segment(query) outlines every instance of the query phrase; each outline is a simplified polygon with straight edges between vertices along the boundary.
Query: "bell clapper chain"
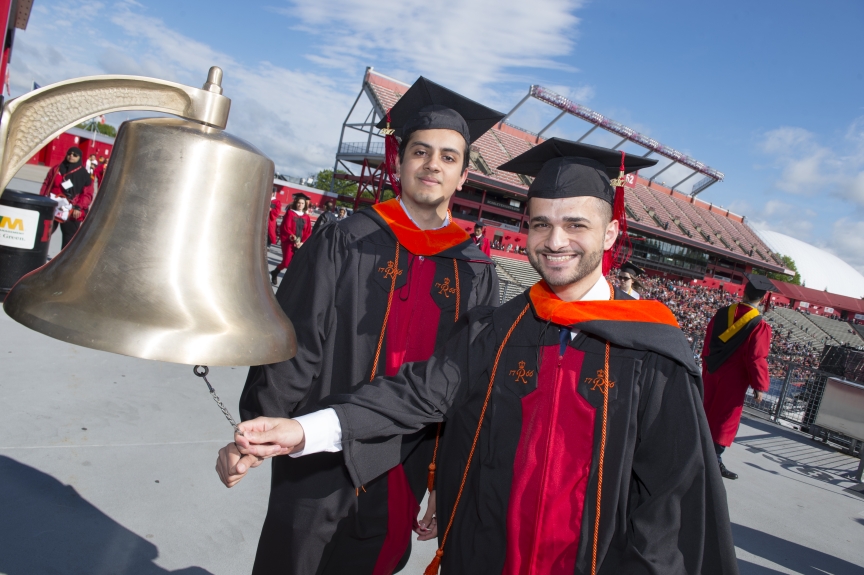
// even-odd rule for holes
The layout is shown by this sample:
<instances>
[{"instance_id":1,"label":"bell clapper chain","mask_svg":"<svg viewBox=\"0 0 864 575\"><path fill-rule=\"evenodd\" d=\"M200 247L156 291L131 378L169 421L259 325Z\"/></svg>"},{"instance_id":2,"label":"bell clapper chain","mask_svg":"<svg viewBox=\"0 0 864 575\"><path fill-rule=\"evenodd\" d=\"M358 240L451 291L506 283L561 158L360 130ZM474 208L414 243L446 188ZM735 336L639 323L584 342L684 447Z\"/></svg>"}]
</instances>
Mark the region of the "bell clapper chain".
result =
<instances>
[{"instance_id":1,"label":"bell clapper chain","mask_svg":"<svg viewBox=\"0 0 864 575\"><path fill-rule=\"evenodd\" d=\"M216 394L214 389L207 379L207 375L209 374L209 368L206 366L197 365L193 367L193 373L204 380L212 397L220 409L234 429L234 432L242 436L244 434L239 429L238 425L220 399ZM200 367L202 371L198 371Z\"/></svg>"}]
</instances>

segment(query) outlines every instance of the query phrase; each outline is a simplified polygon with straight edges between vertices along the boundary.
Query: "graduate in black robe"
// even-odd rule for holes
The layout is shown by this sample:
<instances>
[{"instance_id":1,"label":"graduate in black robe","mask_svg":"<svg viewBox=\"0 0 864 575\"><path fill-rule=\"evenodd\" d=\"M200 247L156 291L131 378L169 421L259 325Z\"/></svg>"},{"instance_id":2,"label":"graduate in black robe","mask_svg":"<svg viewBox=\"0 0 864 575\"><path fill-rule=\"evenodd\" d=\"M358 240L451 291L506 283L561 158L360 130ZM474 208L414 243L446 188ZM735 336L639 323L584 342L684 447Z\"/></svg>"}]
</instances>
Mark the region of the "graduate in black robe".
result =
<instances>
[{"instance_id":1,"label":"graduate in black robe","mask_svg":"<svg viewBox=\"0 0 864 575\"><path fill-rule=\"evenodd\" d=\"M658 301L635 300L609 286L599 271L618 238L618 221L624 208L615 205L609 173L619 172L618 195L623 173L646 165L642 158L626 158L619 152L552 139L503 167L536 177L529 190L529 258L544 280L498 309L475 309L464 319L462 329L427 361L404 365L394 377L381 377L351 395L329 398L338 419L341 446L354 482L359 485L391 463L371 456L369 449L377 437L410 432L431 422L446 420L448 431L441 446L437 493L439 550L427 574L437 573L439 562L445 574L737 574L725 494L702 404L702 383L691 350L672 313ZM264 419L243 423L247 437L237 439L243 451L260 455L289 451L322 430L289 421ZM596 236L597 220L608 222L596 250L588 238Z\"/></svg>"},{"instance_id":2,"label":"graduate in black robe","mask_svg":"<svg viewBox=\"0 0 864 575\"><path fill-rule=\"evenodd\" d=\"M445 210L450 198L467 176L467 147L503 116L422 78L390 110L390 128L402 130L402 198L375 205L344 220L324 226L297 251L276 294L284 312L293 321L298 343L297 355L289 361L251 368L239 403L242 420L260 416L297 417L315 410L322 398L334 393L349 393L378 374L394 374L404 362L429 359L436 346L444 344L460 317L476 306L498 305L498 281L494 266ZM394 463L355 487L340 453L321 453L296 459L284 457L274 459L269 504L253 571L256 575L283 574L347 573L385 575L399 569L408 560L411 532L426 488L440 427L436 425L409 435L382 439L370 444L369 456ZM441 201L444 225L436 229L420 230L406 209L420 192ZM446 149L440 155L433 141L436 132L447 132L458 149ZM405 179L410 177L426 178L421 191ZM446 171L440 165L458 157L458 165ZM441 189L455 173L456 180L449 189ZM222 450L226 458L233 451L233 443ZM416 172L406 173L404 166L414 164ZM419 149L414 133L424 140Z\"/></svg>"}]
</instances>

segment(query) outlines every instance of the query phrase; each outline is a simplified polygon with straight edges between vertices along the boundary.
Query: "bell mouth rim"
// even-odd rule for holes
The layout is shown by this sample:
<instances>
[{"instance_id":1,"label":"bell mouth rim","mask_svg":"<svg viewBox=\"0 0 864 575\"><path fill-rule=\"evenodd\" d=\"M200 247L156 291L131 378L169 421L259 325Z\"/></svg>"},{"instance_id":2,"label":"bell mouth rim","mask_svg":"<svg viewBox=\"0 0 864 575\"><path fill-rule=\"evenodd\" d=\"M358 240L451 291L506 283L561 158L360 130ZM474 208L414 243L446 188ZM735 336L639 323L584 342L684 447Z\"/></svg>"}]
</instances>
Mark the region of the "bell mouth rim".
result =
<instances>
[{"instance_id":1,"label":"bell mouth rim","mask_svg":"<svg viewBox=\"0 0 864 575\"><path fill-rule=\"evenodd\" d=\"M142 359L189 365L228 366L236 367L241 366L266 365L288 360L296 356L296 337L293 326L288 318L284 318L287 325L283 325L284 333L282 337L271 336L264 339L272 339L273 343L269 353L262 353L261 349L265 342L252 342L238 334L231 334L223 338L230 341L210 343L217 351L201 352L196 354L185 349L195 344L188 342L183 350L178 349L177 342L168 341L149 353L138 352L120 344L111 345L112 339L103 336L98 337L76 329L50 322L26 310L26 302L19 301L17 297L8 297L15 292L16 285L4 296L3 309L10 318L32 330L52 338L82 347ZM247 342L244 348L255 350L248 353L241 351L226 354L217 349L237 349L237 343L229 340L239 340ZM174 338L187 340L192 336L176 333ZM146 346L142 343L139 347L142 349ZM120 323L124 320L114 320Z\"/></svg>"}]
</instances>

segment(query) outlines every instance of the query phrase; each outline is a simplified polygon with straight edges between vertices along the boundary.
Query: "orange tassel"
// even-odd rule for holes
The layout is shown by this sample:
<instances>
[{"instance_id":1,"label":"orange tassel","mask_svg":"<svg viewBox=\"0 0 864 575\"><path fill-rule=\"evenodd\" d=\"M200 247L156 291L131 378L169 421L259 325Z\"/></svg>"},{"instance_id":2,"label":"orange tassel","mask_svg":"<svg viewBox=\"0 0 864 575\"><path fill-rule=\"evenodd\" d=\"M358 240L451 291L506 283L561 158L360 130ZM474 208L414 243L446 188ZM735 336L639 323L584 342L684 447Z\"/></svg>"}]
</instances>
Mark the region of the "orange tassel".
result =
<instances>
[{"instance_id":1,"label":"orange tassel","mask_svg":"<svg viewBox=\"0 0 864 575\"><path fill-rule=\"evenodd\" d=\"M443 555L443 550L439 548L436 552L436 554L432 561L429 565L424 572L424 575L437 575L439 571L440 564L441 558Z\"/></svg>"},{"instance_id":2,"label":"orange tassel","mask_svg":"<svg viewBox=\"0 0 864 575\"><path fill-rule=\"evenodd\" d=\"M429 470L427 478L427 488L430 493L434 491L435 483L434 484L435 476L435 472L436 466L434 462L429 465Z\"/></svg>"}]
</instances>

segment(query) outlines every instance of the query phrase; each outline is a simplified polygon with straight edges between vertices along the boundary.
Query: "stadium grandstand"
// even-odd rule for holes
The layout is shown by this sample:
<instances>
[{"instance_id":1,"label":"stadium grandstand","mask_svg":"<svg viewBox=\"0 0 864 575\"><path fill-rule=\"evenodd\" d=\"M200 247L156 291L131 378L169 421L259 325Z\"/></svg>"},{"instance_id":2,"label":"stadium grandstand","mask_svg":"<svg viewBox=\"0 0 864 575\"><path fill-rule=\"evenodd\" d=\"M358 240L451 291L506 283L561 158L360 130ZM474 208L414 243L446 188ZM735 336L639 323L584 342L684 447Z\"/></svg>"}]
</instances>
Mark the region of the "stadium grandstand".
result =
<instances>
[{"instance_id":1,"label":"stadium grandstand","mask_svg":"<svg viewBox=\"0 0 864 575\"><path fill-rule=\"evenodd\" d=\"M470 149L469 177L464 188L453 196L450 207L455 220L471 233L475 222L484 223L501 280L501 301L510 299L540 279L530 266L524 253L528 224L525 195L532 179L496 169L502 164L542 141L542 134L567 113L590 125L580 141L599 128L621 137L616 149L627 143L643 147L645 156L656 154L670 160L651 175L632 174L626 179L625 202L633 248L630 260L648 271L643 280L643 296L663 301L674 311L698 356L707 323L717 309L739 299L747 273L770 273L792 276L777 252L739 215L696 197L705 189L723 179L723 173L585 107L539 86L531 86L527 95L509 112L503 121L481 137ZM771 296L766 318L774 327L774 354L806 363L814 362L825 345L864 347L864 300L773 280L777 289ZM340 200L353 203L355 210L382 200L390 185L380 167L384 157L384 142L375 125L410 86L369 68L365 72L361 88L344 122L334 165L334 177L358 183L356 196L338 196ZM531 97L556 109L556 117L536 134L506 121ZM673 167L690 169L691 173L670 187L656 178ZM703 176L687 193L680 191L682 183L699 174Z\"/></svg>"},{"instance_id":2,"label":"stadium grandstand","mask_svg":"<svg viewBox=\"0 0 864 575\"><path fill-rule=\"evenodd\" d=\"M532 86L529 96L560 109L559 117L567 113L593 123L588 133L599 127L623 136L621 143L630 142L647 148L646 156L655 153L671 159L671 163L650 179L637 175L627 178L626 206L633 245L632 260L656 276L701 280L706 277L735 285L745 283L744 274L753 271L787 273L782 261L745 222L744 217L696 198L696 194L723 178L723 174L691 158L538 86ZM476 141L471 150L468 182L451 200L451 213L469 230L475 222L483 223L498 260L527 261L523 255L528 225L525 198L530 178L498 170L497 167L542 141L542 133L536 134L509 124L506 119ZM339 198L354 203L355 208L380 200L389 186L380 168L384 155L383 141L375 125L407 89L408 85L367 68L360 91L344 123L334 166L337 177L358 183L357 196ZM692 168L692 174L672 187L658 184L655 177L673 165ZM521 273L512 265L505 271L523 285L537 276L523 264ZM675 189L685 180L698 173L705 175L689 195Z\"/></svg>"}]
</instances>

